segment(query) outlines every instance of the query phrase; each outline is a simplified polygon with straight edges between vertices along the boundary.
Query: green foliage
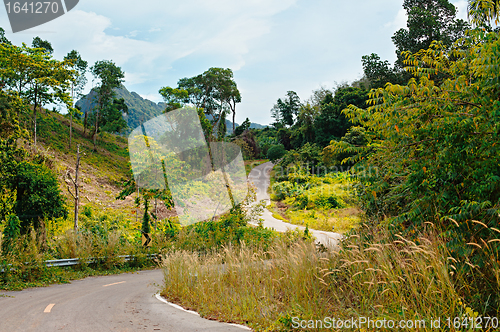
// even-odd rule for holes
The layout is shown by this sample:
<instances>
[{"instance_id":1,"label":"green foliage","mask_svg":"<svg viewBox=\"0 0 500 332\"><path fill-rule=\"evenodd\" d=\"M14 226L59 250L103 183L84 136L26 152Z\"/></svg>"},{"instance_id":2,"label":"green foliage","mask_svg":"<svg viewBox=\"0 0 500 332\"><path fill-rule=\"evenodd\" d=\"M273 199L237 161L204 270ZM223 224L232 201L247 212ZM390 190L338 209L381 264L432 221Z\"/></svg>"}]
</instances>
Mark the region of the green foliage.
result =
<instances>
[{"instance_id":1,"label":"green foliage","mask_svg":"<svg viewBox=\"0 0 500 332\"><path fill-rule=\"evenodd\" d=\"M165 228L166 235L173 241L175 247L180 250L185 250L202 254L206 254L213 251L217 251L224 247L231 246L240 246L243 244L253 247L268 248L277 237L279 235L274 231L266 228L247 225L248 218L238 206L229 213L222 216L217 220L212 220L193 224L179 229L175 222Z\"/></svg>"},{"instance_id":2,"label":"green foliage","mask_svg":"<svg viewBox=\"0 0 500 332\"><path fill-rule=\"evenodd\" d=\"M144 234L148 234L151 232L150 227L150 222L151 218L148 211L149 205L149 203L147 199L145 197L144 202L144 212L141 231Z\"/></svg>"},{"instance_id":3,"label":"green foliage","mask_svg":"<svg viewBox=\"0 0 500 332\"><path fill-rule=\"evenodd\" d=\"M236 127L235 132L234 130L234 135L237 136L241 135L242 133L250 128L250 123L251 125L249 118L246 118L246 119L240 126Z\"/></svg>"},{"instance_id":4,"label":"green foliage","mask_svg":"<svg viewBox=\"0 0 500 332\"><path fill-rule=\"evenodd\" d=\"M334 139L338 139L346 134L347 130L352 126L352 124L341 111L351 104L361 107L366 106L367 95L367 91L363 89L351 87L340 87L335 91L335 95L327 94L320 104L321 112L316 121L317 123L316 141L319 145L324 146Z\"/></svg>"},{"instance_id":5,"label":"green foliage","mask_svg":"<svg viewBox=\"0 0 500 332\"><path fill-rule=\"evenodd\" d=\"M342 169L344 164L348 167L352 166L363 154L360 151L366 146L368 142L365 128L359 126L355 126L350 128L344 137L339 141L332 140L328 146L323 149L322 153L323 163L328 166L333 166L338 168L336 169Z\"/></svg>"},{"instance_id":6,"label":"green foliage","mask_svg":"<svg viewBox=\"0 0 500 332\"><path fill-rule=\"evenodd\" d=\"M160 88L159 93L163 97L166 104L165 112L168 112L182 107L182 106L188 99L189 94L187 90L176 88L167 87Z\"/></svg>"},{"instance_id":7,"label":"green foliage","mask_svg":"<svg viewBox=\"0 0 500 332\"><path fill-rule=\"evenodd\" d=\"M279 171L276 176L278 180L290 179L290 175L294 177L294 174L302 174L307 176L314 173L319 175L328 173L328 170L322 164L321 150L317 144L308 142L299 149L295 150L286 151L283 157L278 164L279 166Z\"/></svg>"},{"instance_id":8,"label":"green foliage","mask_svg":"<svg viewBox=\"0 0 500 332\"><path fill-rule=\"evenodd\" d=\"M0 138L17 137L26 136L26 134L21 128L19 121L19 115L24 114L28 112L28 108L21 98L19 98L17 94L9 91L0 90Z\"/></svg>"},{"instance_id":9,"label":"green foliage","mask_svg":"<svg viewBox=\"0 0 500 332\"><path fill-rule=\"evenodd\" d=\"M37 36L33 38L32 45L33 48L38 48L42 49L45 53L52 54L54 50L50 42L46 40L43 40L39 37Z\"/></svg>"},{"instance_id":10,"label":"green foliage","mask_svg":"<svg viewBox=\"0 0 500 332\"><path fill-rule=\"evenodd\" d=\"M403 83L404 78L402 77L400 72L396 69L391 67L390 63L386 60L382 61L378 55L374 53L362 56L362 62L363 70L365 77L369 80L370 84L370 88L379 88L384 87L387 82L394 84ZM360 107L364 106L358 105Z\"/></svg>"},{"instance_id":11,"label":"green foliage","mask_svg":"<svg viewBox=\"0 0 500 332\"><path fill-rule=\"evenodd\" d=\"M267 157L269 160L274 162L275 161L283 157L283 156L286 152L284 147L282 144L278 144L270 147L267 152Z\"/></svg>"},{"instance_id":12,"label":"green foliage","mask_svg":"<svg viewBox=\"0 0 500 332\"><path fill-rule=\"evenodd\" d=\"M300 99L295 91L288 91L285 99L278 99L277 103L273 107L271 111L271 116L275 119L276 123L289 127L293 125L296 117L298 116L300 107Z\"/></svg>"},{"instance_id":13,"label":"green foliage","mask_svg":"<svg viewBox=\"0 0 500 332\"><path fill-rule=\"evenodd\" d=\"M88 62L82 59L80 54L75 50L70 51L63 59L68 63L69 66L74 68L75 70L72 81L73 88L73 92L80 96L82 91L87 83L87 80L85 75L88 67Z\"/></svg>"},{"instance_id":14,"label":"green foliage","mask_svg":"<svg viewBox=\"0 0 500 332\"><path fill-rule=\"evenodd\" d=\"M95 78L100 82L94 89L96 92L96 112L91 114L95 117L93 122L94 128L93 134L94 142L94 152L96 149L96 136L99 130L99 127L102 117L105 122L108 120L106 116L112 117L111 122L116 121L115 116L116 112L122 110L124 105L124 101L114 104L114 98L115 94L114 89L120 86L124 79L124 73L121 68L115 65L113 61L105 60L101 61L98 61L89 69ZM118 107L112 107L113 104ZM105 112L107 108L109 112ZM116 129L113 126L112 129ZM121 107L122 109L117 109Z\"/></svg>"},{"instance_id":15,"label":"green foliage","mask_svg":"<svg viewBox=\"0 0 500 332\"><path fill-rule=\"evenodd\" d=\"M489 26L493 19L497 25L499 20L500 14L500 2L497 0L468 0L468 15L472 23L476 26Z\"/></svg>"},{"instance_id":16,"label":"green foliage","mask_svg":"<svg viewBox=\"0 0 500 332\"><path fill-rule=\"evenodd\" d=\"M407 25L407 29L402 28L395 33L392 39L396 47L396 53L398 57L397 66L403 67L404 56L401 54L405 51L415 53L423 49L428 49L433 41L441 41L445 47L449 47L457 40L463 37L465 32L468 27L467 23L459 19L455 19L456 11L456 7L447 0L404 0L403 7L406 11L408 16Z\"/></svg>"},{"instance_id":17,"label":"green foliage","mask_svg":"<svg viewBox=\"0 0 500 332\"><path fill-rule=\"evenodd\" d=\"M232 142L240 147L243 153L244 160L252 160L258 158L261 153L259 146L256 140L254 130L245 130L238 136L233 139ZM240 126L236 128L236 132L241 127Z\"/></svg>"},{"instance_id":18,"label":"green foliage","mask_svg":"<svg viewBox=\"0 0 500 332\"><path fill-rule=\"evenodd\" d=\"M122 133L128 126L122 114L128 114L128 108L123 98L119 99L113 99L113 102L103 109L101 113L101 126L100 124L102 130L111 133Z\"/></svg>"},{"instance_id":19,"label":"green foliage","mask_svg":"<svg viewBox=\"0 0 500 332\"><path fill-rule=\"evenodd\" d=\"M179 80L177 88L165 87L160 89L160 93L164 98L167 104L167 109L170 110L186 104L192 104L197 109L201 108L206 116L211 122L212 128L207 137L208 141L221 140L226 134L226 117L231 111L233 115L233 131L235 130L234 125L234 120L236 109L236 104L241 102L241 96L233 77L232 69L212 67L201 74L190 78L183 78Z\"/></svg>"},{"instance_id":20,"label":"green foliage","mask_svg":"<svg viewBox=\"0 0 500 332\"><path fill-rule=\"evenodd\" d=\"M2 254L5 255L10 252L11 252L13 248L13 244L17 239L20 235L21 226L19 218L15 214L11 214L7 216L6 225L3 232L2 243Z\"/></svg>"},{"instance_id":21,"label":"green foliage","mask_svg":"<svg viewBox=\"0 0 500 332\"><path fill-rule=\"evenodd\" d=\"M407 28L402 28L394 33L392 40L396 48L397 59L393 68L391 68L387 60L381 61L379 56L374 53L362 57L362 62L365 76L370 83L370 88L383 88L386 83L397 84L404 84L410 79L411 75L403 70L404 64L404 57L403 52L410 52L415 53L423 49L428 49L433 41L440 41L447 48L451 46L454 42L463 37L469 26L465 21L455 18L456 12L455 6L447 0L404 0L403 7L406 11L408 17L407 24ZM438 79L444 79L443 76Z\"/></svg>"},{"instance_id":22,"label":"green foliage","mask_svg":"<svg viewBox=\"0 0 500 332\"><path fill-rule=\"evenodd\" d=\"M432 43L431 48L414 53L405 52L407 70L416 76L404 86L388 84L385 89L371 90L370 95L370 106L366 111L351 105L345 112L354 121L358 121L369 130L367 134L370 143L361 152L369 155L358 159L357 175L363 182L359 189L366 210L371 216L386 217L394 232L412 233L422 228L425 222L431 222L444 231L453 254L461 262L457 268L468 278L477 282L476 273L483 275L480 285L491 294L496 292L495 272L486 265L486 252L475 248L487 249L488 255L500 257L499 234L496 230L500 221L500 168L498 160L500 145L500 102L498 98L500 87L499 71L500 61L500 35L494 32L488 33L479 29L468 32L467 37L455 43L449 52L442 43ZM487 311L496 310L500 305L500 299L497 295L487 299L485 292L477 296L488 307ZM429 78L438 76L449 77L437 83ZM366 172L371 167L377 172Z\"/></svg>"},{"instance_id":23,"label":"green foliage","mask_svg":"<svg viewBox=\"0 0 500 332\"><path fill-rule=\"evenodd\" d=\"M338 185L334 185L324 184L323 180L329 181L329 177L324 179L315 176L305 175L293 172L288 175L289 181L284 181L278 182L272 185L273 200L282 200L287 204L298 209L332 209L345 207L346 205L342 198L338 196Z\"/></svg>"},{"instance_id":24,"label":"green foliage","mask_svg":"<svg viewBox=\"0 0 500 332\"><path fill-rule=\"evenodd\" d=\"M17 165L17 170L15 178L15 183L12 184L17 192L17 200L15 204L15 210L17 215L22 221L22 226L25 233L31 225L38 229L43 219L48 218L52 219L61 217L66 218L68 214L56 177L46 165L23 161Z\"/></svg>"}]
</instances>

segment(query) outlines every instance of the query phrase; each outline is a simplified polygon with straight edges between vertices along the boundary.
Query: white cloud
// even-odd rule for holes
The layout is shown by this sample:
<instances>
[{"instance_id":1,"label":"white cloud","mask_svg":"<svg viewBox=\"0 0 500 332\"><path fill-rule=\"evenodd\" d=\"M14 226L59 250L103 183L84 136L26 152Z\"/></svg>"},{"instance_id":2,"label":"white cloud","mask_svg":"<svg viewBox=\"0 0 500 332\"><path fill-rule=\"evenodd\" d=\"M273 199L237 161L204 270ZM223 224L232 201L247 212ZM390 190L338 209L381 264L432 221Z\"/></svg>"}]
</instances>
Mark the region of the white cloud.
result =
<instances>
[{"instance_id":1,"label":"white cloud","mask_svg":"<svg viewBox=\"0 0 500 332\"><path fill-rule=\"evenodd\" d=\"M406 28L407 26L407 17L406 10L402 8L397 12L397 14L393 21L389 22L384 25L385 28L388 28L394 31L396 31L402 28Z\"/></svg>"},{"instance_id":2,"label":"white cloud","mask_svg":"<svg viewBox=\"0 0 500 332\"><path fill-rule=\"evenodd\" d=\"M457 14L457 18L462 19L466 21L468 20L467 13L468 2L464 0L461 0L457 1L451 1L455 6L458 9Z\"/></svg>"},{"instance_id":3,"label":"white cloud","mask_svg":"<svg viewBox=\"0 0 500 332\"><path fill-rule=\"evenodd\" d=\"M140 94L141 97L145 99L147 99L156 103L161 102L163 101L162 97L158 94Z\"/></svg>"}]
</instances>

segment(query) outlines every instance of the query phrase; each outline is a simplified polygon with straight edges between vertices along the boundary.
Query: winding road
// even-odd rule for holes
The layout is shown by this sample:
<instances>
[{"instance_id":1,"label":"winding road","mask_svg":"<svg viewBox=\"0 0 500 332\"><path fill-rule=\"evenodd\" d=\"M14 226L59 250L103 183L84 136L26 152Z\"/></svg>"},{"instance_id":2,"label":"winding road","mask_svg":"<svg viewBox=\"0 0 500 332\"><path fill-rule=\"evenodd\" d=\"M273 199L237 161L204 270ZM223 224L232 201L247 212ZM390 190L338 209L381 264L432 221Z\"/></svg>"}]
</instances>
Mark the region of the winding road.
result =
<instances>
[{"instance_id":1,"label":"winding road","mask_svg":"<svg viewBox=\"0 0 500 332\"><path fill-rule=\"evenodd\" d=\"M270 202L270 197L267 192L270 182L270 173L273 167L272 162L267 162L252 169L248 176L249 182L253 183L257 191L257 202L262 200L266 201L267 206ZM277 231L284 232L288 229L293 229L298 228L303 230L306 227L299 226L284 222L278 219L274 218L269 210L265 209L262 215L264 227L273 228ZM335 246L342 237L342 235L338 233L314 230L310 229L310 231L314 236L317 242L321 243L326 246Z\"/></svg>"},{"instance_id":2,"label":"winding road","mask_svg":"<svg viewBox=\"0 0 500 332\"><path fill-rule=\"evenodd\" d=\"M167 331L171 332L202 331L209 331L220 332L224 331L239 332L246 331L245 327L203 319L197 315L168 304L155 295L163 281L163 272L159 270L150 270L141 272L101 277L91 277L81 280L73 281L69 284L54 285L49 287L28 289L18 292L0 292L0 331L11 332L17 331L22 332L32 331L43 332L66 331L76 332L125 331Z\"/></svg>"},{"instance_id":3,"label":"winding road","mask_svg":"<svg viewBox=\"0 0 500 332\"><path fill-rule=\"evenodd\" d=\"M140 272L100 277L91 277L66 284L53 285L49 287L28 289L18 292L0 292L0 332L24 332L33 331L42 332L65 331L78 332L123 331L168 331L172 332L209 331L231 331L239 332L248 330L247 327L203 319L198 315L168 303L157 294L164 280L162 270L148 270ZM257 199L270 201L267 191L270 179L269 173L272 168L272 163L266 163L252 169L248 179L257 187ZM266 208L263 214L264 226L273 228L280 232L290 228L301 227L283 222L273 217ZM318 241L325 245L335 245L342 235L336 233L311 230Z\"/></svg>"}]
</instances>

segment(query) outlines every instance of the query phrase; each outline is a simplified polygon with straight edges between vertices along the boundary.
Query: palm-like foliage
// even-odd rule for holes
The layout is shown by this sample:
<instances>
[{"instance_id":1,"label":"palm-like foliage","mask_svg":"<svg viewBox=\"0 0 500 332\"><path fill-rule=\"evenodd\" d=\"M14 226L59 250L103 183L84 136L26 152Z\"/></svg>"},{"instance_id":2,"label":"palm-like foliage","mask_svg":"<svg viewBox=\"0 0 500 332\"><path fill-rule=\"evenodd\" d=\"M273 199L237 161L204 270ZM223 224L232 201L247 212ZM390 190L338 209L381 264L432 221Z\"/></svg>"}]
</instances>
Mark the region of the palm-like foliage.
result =
<instances>
[{"instance_id":1,"label":"palm-like foliage","mask_svg":"<svg viewBox=\"0 0 500 332\"><path fill-rule=\"evenodd\" d=\"M498 24L500 15L500 0L470 0L468 6L468 15L470 20L472 24L477 26L488 25L493 19L496 25Z\"/></svg>"}]
</instances>

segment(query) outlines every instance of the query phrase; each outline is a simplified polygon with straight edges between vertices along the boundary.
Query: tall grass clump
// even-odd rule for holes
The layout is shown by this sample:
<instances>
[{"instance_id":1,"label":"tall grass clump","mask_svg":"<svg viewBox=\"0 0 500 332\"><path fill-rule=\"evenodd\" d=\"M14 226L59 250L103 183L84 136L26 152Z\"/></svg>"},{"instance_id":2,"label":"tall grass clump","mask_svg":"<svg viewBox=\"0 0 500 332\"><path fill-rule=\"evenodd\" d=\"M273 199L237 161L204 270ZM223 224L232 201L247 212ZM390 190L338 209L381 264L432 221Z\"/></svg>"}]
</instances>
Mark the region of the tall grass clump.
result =
<instances>
[{"instance_id":1,"label":"tall grass clump","mask_svg":"<svg viewBox=\"0 0 500 332\"><path fill-rule=\"evenodd\" d=\"M40 249L44 246L43 240L36 236L35 231L30 231L29 233L9 239L8 246L4 241L0 255L0 287L4 288L4 285L8 285L9 289L15 290L38 285L38 281L53 279L53 272L44 264L44 260L51 258Z\"/></svg>"},{"instance_id":2,"label":"tall grass clump","mask_svg":"<svg viewBox=\"0 0 500 332\"><path fill-rule=\"evenodd\" d=\"M431 330L430 319L453 317L471 319L483 313L475 311L462 291L466 281L455 270L454 261L440 237L431 231L419 235L417 241L412 241L400 236L390 237L386 230L373 231L365 227L353 233L341 243L339 248L320 253L312 242L299 241L291 244L279 242L266 251L246 246L235 247L229 246L222 251L210 253L204 256L186 251L169 252L163 259L165 283L162 293L167 299L199 312L202 316L249 325L257 331L282 331L295 329L299 320L321 320L327 317L346 319L365 317L373 320L420 321L422 330Z\"/></svg>"}]
</instances>

